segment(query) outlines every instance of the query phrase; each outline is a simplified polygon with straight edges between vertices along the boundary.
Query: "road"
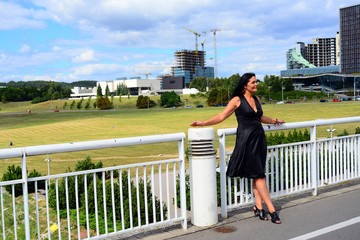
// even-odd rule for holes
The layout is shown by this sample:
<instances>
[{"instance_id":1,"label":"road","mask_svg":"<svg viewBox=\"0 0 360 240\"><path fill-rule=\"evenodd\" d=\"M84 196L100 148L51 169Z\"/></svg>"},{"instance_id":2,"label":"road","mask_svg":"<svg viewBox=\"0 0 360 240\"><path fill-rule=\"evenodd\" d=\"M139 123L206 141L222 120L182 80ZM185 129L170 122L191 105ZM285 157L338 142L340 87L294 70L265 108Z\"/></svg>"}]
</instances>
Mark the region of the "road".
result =
<instances>
[{"instance_id":1,"label":"road","mask_svg":"<svg viewBox=\"0 0 360 240\"><path fill-rule=\"evenodd\" d=\"M280 216L282 220L282 224L278 225L274 224L269 221L263 221L253 217L241 219L240 220L202 231L197 231L188 235L177 236L171 239L182 240L182 239L203 240L209 240L213 239L220 240L234 239L259 240L268 240L273 239L280 240L284 239L297 240L313 239L316 240L351 240L360 239L360 209L359 205L360 195L360 188L356 184L353 188L346 191L327 192L325 197L310 197L314 200L301 203L302 199L298 200L300 203L280 210ZM234 230L236 231L226 233L222 233L217 230ZM277 208L282 208L282 202L276 202Z\"/></svg>"}]
</instances>

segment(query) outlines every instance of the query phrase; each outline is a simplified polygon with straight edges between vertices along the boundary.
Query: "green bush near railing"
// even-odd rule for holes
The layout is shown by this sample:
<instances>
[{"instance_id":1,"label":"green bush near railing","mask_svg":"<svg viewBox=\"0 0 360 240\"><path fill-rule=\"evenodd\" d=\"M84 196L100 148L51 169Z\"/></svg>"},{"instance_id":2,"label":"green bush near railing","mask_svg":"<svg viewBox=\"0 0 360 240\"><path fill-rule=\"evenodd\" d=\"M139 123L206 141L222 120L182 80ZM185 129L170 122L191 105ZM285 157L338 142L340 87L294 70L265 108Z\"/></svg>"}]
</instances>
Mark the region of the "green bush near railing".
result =
<instances>
[{"instance_id":1,"label":"green bush near railing","mask_svg":"<svg viewBox=\"0 0 360 240\"><path fill-rule=\"evenodd\" d=\"M166 218L167 212L167 208L165 204L161 205L162 204L158 198L154 196L155 209L156 213L153 213L153 203L152 198L151 185L148 180L139 179L138 186L132 179L129 186L128 175L123 173L121 178L122 188L123 212L121 211L120 194L119 171L113 171L113 188L110 180L110 173L105 173L105 199L107 226L108 231L114 231L113 212L113 207L115 207L116 230L123 230L132 226L139 226L139 220L142 226L146 224L145 211L145 204L148 206L148 222L153 223L155 217L156 221L161 221L161 206L163 209L163 217ZM89 225L92 231L96 231L96 216L98 217L99 223L99 233L102 234L106 233L105 224L102 171L97 174L86 174L87 198L87 202L85 199L85 179L84 175L77 177L77 188L75 188L75 177L68 177L67 180L70 215L71 222L77 222L76 207L76 191L78 196L79 216L79 222L82 227L87 227L86 214L86 207L88 208L89 218ZM58 202L56 195L56 184L52 183L49 190L49 206L56 211L58 203L61 215L62 220L67 218L66 205L66 184L65 179L60 179L58 186ZM87 170L85 168L96 169L96 166L103 166L99 163L93 165L90 158L86 158L85 160L79 161L77 166L82 166L82 170ZM140 220L138 219L137 192L139 192L140 214ZM144 193L145 185L147 190L147 202L145 203L145 199ZM94 192L94 181L96 181L96 200ZM124 223L120 222L123 214ZM112 200L112 192L114 195L114 203ZM130 222L130 213L132 217L132 222ZM131 205L130 202L130 193L131 195ZM95 205L97 203L97 212ZM130 212L131 207L132 215Z\"/></svg>"},{"instance_id":2,"label":"green bush near railing","mask_svg":"<svg viewBox=\"0 0 360 240\"><path fill-rule=\"evenodd\" d=\"M20 179L22 178L22 168L19 166L15 167L15 165L11 165L10 167L9 165L7 170L4 174L2 178L2 181L8 181ZM22 184L16 184L14 187L14 191L15 197L22 196L23 194L23 189ZM34 169L28 174L28 178L32 178L39 177L42 175L39 172ZM28 193L34 193L35 191L35 186L34 182L29 182L28 185ZM38 181L37 185L38 189L44 189L45 187L45 181ZM12 185L8 185L4 188L11 194L12 194Z\"/></svg>"}]
</instances>

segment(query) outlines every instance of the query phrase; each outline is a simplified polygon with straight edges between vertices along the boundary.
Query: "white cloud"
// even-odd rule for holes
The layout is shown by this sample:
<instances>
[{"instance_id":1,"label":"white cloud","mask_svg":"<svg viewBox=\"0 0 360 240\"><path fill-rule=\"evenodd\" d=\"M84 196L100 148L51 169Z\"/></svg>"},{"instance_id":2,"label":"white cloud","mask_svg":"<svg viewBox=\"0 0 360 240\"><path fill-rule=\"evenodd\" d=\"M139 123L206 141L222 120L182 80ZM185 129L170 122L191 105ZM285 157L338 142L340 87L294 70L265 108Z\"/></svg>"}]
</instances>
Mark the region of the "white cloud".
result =
<instances>
[{"instance_id":1,"label":"white cloud","mask_svg":"<svg viewBox=\"0 0 360 240\"><path fill-rule=\"evenodd\" d=\"M55 45L55 46L52 47L52 51L57 52L61 50L61 47Z\"/></svg>"},{"instance_id":2,"label":"white cloud","mask_svg":"<svg viewBox=\"0 0 360 240\"><path fill-rule=\"evenodd\" d=\"M22 53L29 53L31 51L31 47L29 45L25 44L23 44L20 49L19 52Z\"/></svg>"},{"instance_id":3,"label":"white cloud","mask_svg":"<svg viewBox=\"0 0 360 240\"><path fill-rule=\"evenodd\" d=\"M28 81L43 80L47 81L54 80L50 77L52 76L46 75L25 75L24 77L24 81Z\"/></svg>"},{"instance_id":4,"label":"white cloud","mask_svg":"<svg viewBox=\"0 0 360 240\"><path fill-rule=\"evenodd\" d=\"M87 64L89 65L79 66L81 67L76 67L73 72L74 75L79 77L83 77L100 74L105 74L103 73L109 74L113 74L118 72L122 69L120 65L116 64Z\"/></svg>"},{"instance_id":5,"label":"white cloud","mask_svg":"<svg viewBox=\"0 0 360 240\"><path fill-rule=\"evenodd\" d=\"M19 28L44 28L46 25L43 20L49 18L49 17L45 10L39 9L38 10L32 9L28 9L17 4L12 2L8 2L0 1L0 14L1 18L0 25L0 30L9 30Z\"/></svg>"},{"instance_id":6,"label":"white cloud","mask_svg":"<svg viewBox=\"0 0 360 240\"><path fill-rule=\"evenodd\" d=\"M94 51L92 50L87 50L83 52L73 58L72 61L75 63L79 63L90 62L95 60Z\"/></svg>"}]
</instances>

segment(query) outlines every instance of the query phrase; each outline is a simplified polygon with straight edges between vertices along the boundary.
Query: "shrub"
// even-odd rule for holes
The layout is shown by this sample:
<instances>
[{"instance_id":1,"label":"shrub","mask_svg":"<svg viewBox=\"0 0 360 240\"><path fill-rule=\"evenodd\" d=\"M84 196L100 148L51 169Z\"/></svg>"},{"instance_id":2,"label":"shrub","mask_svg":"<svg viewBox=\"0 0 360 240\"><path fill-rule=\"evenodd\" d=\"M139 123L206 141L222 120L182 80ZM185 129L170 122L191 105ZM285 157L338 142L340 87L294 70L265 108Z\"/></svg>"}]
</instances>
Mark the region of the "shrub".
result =
<instances>
[{"instance_id":1,"label":"shrub","mask_svg":"<svg viewBox=\"0 0 360 240\"><path fill-rule=\"evenodd\" d=\"M96 191L98 211L97 212L100 224L105 222L104 218L103 177L103 172L98 172L100 173L83 175L77 177L77 189L75 189L75 177L68 177L68 196L70 209L76 209L76 192L78 192L80 213L85 212L85 204L86 204L89 210L91 228L95 230L95 191ZM138 226L137 195L137 191L139 191L139 196L141 224L146 224L145 213L145 204L148 204L148 217L149 223L152 223L154 218L152 208L153 206L151 189L151 185L147 180L139 179L139 190L132 180L129 181L127 174L123 174L121 181L122 186L124 224L126 228L130 227L130 211L129 206L130 202L129 189L130 186L133 226ZM119 181L113 181L113 187L110 181L106 180L110 178L111 174L107 172L105 175L105 197L107 213L107 219L113 219L112 186L114 194L116 219L118 230L121 225L120 185ZM64 178L58 185L58 201L59 207L62 213L61 217L66 219L66 183ZM83 160L78 162L75 168L78 171L102 168L102 162L94 164L89 156ZM49 203L51 208L55 209L57 208L55 183L50 186L49 193ZM155 200L156 216L156 222L161 220L160 211L161 203L158 198L154 196ZM144 189L146 184L148 202L145 203ZM119 171L113 171L113 178L119 178ZM87 197L88 201L85 202L85 179L86 177ZM100 233L105 233L104 225L100 226ZM167 207L163 204L164 216L167 214ZM112 221L108 221L108 228L112 229ZM81 225L86 227L86 221L80 221ZM71 214L72 219L76 220L76 215ZM96 179L96 190L94 185Z\"/></svg>"},{"instance_id":2,"label":"shrub","mask_svg":"<svg viewBox=\"0 0 360 240\"><path fill-rule=\"evenodd\" d=\"M15 167L15 165L10 165L12 166L8 166L7 172L5 172L3 176L2 181L8 181L20 179L22 178L22 168L19 166ZM22 196L23 194L23 189L22 184L16 184L14 187L14 191L15 197ZM35 191L35 182L29 182L28 185L28 193L34 193ZM41 174L34 169L28 176L28 178L33 178L42 176ZM38 189L42 188L42 190L45 186L45 181L40 181L36 184ZM4 188L11 194L12 194L12 185L8 185Z\"/></svg>"}]
</instances>

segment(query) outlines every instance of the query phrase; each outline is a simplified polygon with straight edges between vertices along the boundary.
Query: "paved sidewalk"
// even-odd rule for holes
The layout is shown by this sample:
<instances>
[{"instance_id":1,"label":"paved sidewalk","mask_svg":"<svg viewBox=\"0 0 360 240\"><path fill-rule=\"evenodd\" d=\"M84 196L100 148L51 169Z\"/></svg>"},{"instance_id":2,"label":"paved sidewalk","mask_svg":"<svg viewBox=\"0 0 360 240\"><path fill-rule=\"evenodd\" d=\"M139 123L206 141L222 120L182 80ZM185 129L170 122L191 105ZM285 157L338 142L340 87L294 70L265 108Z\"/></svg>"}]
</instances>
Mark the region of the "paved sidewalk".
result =
<instances>
[{"instance_id":1,"label":"paved sidewalk","mask_svg":"<svg viewBox=\"0 0 360 240\"><path fill-rule=\"evenodd\" d=\"M353 199L360 197L360 180L354 180L332 186L324 187L318 190L318 196L312 196L311 192L294 195L275 200L274 204L279 211L283 222L282 226L276 225L266 221L261 221L254 218L253 213L250 206L234 211L228 212L228 218L223 220L219 214L219 223L210 227L197 227L192 225L190 218L188 221L188 230L183 230L180 225L160 229L125 237L126 236L111 239L125 239L129 240L144 239L150 240L173 239L233 239L235 231L237 235L236 239L242 235L241 240L246 235L245 231L241 231L238 229L245 229L251 237L243 239L254 239L251 231L258 231L259 228L264 228L263 239L272 239L271 235L267 234L276 233L281 228L283 231L290 226L283 226L286 224L296 224L290 228L298 230L304 227L301 221L307 222L306 211L310 211L313 213L319 210L321 216L323 211L331 216L339 215L339 212L334 213L338 207L339 202L345 201L345 195L349 195L351 204L358 204ZM360 209L359 213L352 211L354 216L360 216ZM351 216L342 216L345 219ZM318 220L321 222L327 222L324 220ZM328 219L327 215L322 217ZM302 220L295 220L302 217ZM314 210L310 210L313 205ZM323 205L325 209L320 209ZM307 223L312 226L315 224ZM345 214L350 214L345 211ZM255 239L262 239L258 237ZM347 206L342 207L347 208Z\"/></svg>"}]
</instances>

